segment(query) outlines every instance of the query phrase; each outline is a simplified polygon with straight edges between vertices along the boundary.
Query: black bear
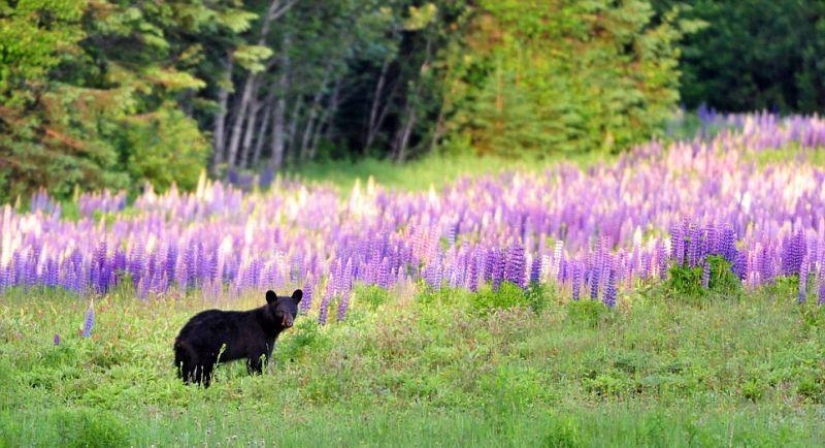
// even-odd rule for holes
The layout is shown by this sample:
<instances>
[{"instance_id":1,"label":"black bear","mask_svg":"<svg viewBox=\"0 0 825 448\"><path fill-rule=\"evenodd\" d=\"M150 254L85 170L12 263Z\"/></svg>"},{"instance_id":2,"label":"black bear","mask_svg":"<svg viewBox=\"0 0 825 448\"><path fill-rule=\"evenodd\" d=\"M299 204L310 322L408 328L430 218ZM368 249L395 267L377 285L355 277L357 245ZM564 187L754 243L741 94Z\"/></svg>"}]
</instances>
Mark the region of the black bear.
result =
<instances>
[{"instance_id":1,"label":"black bear","mask_svg":"<svg viewBox=\"0 0 825 448\"><path fill-rule=\"evenodd\" d=\"M187 385L191 382L209 387L213 370L216 364L246 358L249 374L262 374L262 368L271 356L275 341L281 332L292 326L297 314L297 307L303 294L301 289L294 291L291 297L279 297L271 290L266 292L267 305L248 311L223 311L214 309L201 312L190 319L181 330L174 343L175 362L179 375Z\"/></svg>"}]
</instances>

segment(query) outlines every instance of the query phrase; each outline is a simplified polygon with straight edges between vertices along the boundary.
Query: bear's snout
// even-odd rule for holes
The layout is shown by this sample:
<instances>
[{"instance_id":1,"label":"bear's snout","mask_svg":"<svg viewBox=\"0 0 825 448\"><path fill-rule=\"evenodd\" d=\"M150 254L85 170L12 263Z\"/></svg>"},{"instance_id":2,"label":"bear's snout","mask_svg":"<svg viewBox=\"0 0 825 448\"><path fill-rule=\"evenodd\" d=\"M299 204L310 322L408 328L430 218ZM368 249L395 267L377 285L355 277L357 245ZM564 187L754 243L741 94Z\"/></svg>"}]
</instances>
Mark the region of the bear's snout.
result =
<instances>
[{"instance_id":1,"label":"bear's snout","mask_svg":"<svg viewBox=\"0 0 825 448\"><path fill-rule=\"evenodd\" d=\"M293 326L293 320L289 314L285 314L282 321L282 326L288 328Z\"/></svg>"}]
</instances>

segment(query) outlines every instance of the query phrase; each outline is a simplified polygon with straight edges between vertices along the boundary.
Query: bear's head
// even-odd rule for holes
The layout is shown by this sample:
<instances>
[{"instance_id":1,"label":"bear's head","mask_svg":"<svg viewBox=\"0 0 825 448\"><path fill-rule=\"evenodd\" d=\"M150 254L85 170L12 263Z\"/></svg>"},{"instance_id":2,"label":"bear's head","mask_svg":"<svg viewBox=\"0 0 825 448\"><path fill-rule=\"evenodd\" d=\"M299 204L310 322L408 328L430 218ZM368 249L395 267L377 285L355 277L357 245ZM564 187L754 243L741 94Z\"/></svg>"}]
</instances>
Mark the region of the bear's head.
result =
<instances>
[{"instance_id":1,"label":"bear's head","mask_svg":"<svg viewBox=\"0 0 825 448\"><path fill-rule=\"evenodd\" d=\"M276 324L279 324L284 329L292 326L297 315L298 305L302 298L303 294L302 290L298 289L293 292L292 297L281 296L277 296L275 292L270 290L266 292L266 300L270 311L274 317Z\"/></svg>"}]
</instances>

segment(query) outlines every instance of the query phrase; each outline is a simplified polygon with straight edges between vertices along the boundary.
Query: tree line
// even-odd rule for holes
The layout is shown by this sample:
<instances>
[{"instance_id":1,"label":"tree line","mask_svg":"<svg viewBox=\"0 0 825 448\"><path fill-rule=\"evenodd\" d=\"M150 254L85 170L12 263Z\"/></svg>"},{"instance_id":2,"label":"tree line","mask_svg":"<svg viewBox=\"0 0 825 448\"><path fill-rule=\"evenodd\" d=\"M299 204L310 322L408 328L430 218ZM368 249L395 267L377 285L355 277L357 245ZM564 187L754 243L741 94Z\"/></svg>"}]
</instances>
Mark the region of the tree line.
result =
<instances>
[{"instance_id":1,"label":"tree line","mask_svg":"<svg viewBox=\"0 0 825 448\"><path fill-rule=\"evenodd\" d=\"M730 17L716 10L738 10L709 1L513 0L161 0L144 2L117 0L0 0L0 202L43 188L61 198L79 190L136 189L148 181L161 191L174 183L192 189L204 167L216 178L238 170L277 172L317 160L379 158L400 163L435 152L471 152L512 157L542 157L552 154L596 151L615 152L660 133L664 122L683 99L693 102L706 98L718 109L726 108L710 94L721 83L737 84L738 79L715 80L702 65L724 57L706 33L729 24ZM808 89L782 105L792 108L821 107L822 95L812 95L821 81L815 42L802 49L801 60L813 68L798 77ZM747 70L744 62L729 71ZM799 12L810 22L819 18Z\"/></svg>"}]
</instances>

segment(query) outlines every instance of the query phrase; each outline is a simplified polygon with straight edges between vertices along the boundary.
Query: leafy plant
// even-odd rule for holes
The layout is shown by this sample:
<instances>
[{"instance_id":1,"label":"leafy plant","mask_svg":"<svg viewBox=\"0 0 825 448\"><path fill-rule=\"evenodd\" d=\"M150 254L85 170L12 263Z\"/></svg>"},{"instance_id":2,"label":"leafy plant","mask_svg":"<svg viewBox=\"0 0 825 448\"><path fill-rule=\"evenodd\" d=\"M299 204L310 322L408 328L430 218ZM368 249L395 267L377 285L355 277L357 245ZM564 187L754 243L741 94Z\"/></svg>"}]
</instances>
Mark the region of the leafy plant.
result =
<instances>
[{"instance_id":1,"label":"leafy plant","mask_svg":"<svg viewBox=\"0 0 825 448\"><path fill-rule=\"evenodd\" d=\"M609 307L602 302L597 300L581 300L569 302L566 306L567 310L567 317L570 322L575 325L581 325L592 328L596 328L610 321L614 314Z\"/></svg>"},{"instance_id":2,"label":"leafy plant","mask_svg":"<svg viewBox=\"0 0 825 448\"><path fill-rule=\"evenodd\" d=\"M538 285L524 289L508 281L503 281L498 288L486 287L480 289L478 293L473 296L472 301L474 309L481 314L488 314L494 310L511 308L517 306L529 307L532 311L538 311L543 307L545 302L543 288Z\"/></svg>"},{"instance_id":3,"label":"leafy plant","mask_svg":"<svg viewBox=\"0 0 825 448\"><path fill-rule=\"evenodd\" d=\"M685 264L672 264L668 272L668 277L664 286L665 290L680 297L696 300L707 298L711 294L718 297L737 297L741 294L742 286L738 277L733 273L731 264L721 256L713 255L705 258L704 264L692 267Z\"/></svg>"}]
</instances>

